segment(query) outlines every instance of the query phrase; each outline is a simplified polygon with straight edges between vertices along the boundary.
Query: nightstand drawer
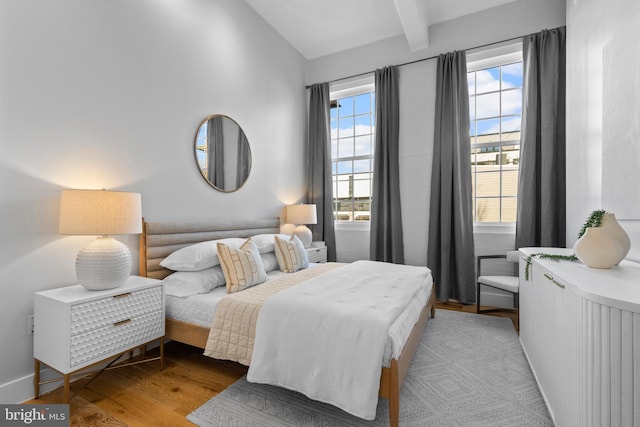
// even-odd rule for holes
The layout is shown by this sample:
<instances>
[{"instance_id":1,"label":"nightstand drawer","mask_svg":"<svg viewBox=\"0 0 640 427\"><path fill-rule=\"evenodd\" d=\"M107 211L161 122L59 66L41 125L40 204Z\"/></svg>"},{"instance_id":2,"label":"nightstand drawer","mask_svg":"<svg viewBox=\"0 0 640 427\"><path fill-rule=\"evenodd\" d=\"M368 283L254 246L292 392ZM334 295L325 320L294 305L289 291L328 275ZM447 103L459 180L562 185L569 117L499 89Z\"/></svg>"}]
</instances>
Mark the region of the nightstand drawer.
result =
<instances>
[{"instance_id":1,"label":"nightstand drawer","mask_svg":"<svg viewBox=\"0 0 640 427\"><path fill-rule=\"evenodd\" d=\"M125 350L150 341L164 335L164 310L158 310L154 312L135 317L126 317L105 327L72 336L70 344L70 366L75 367L93 360L100 360L103 355L115 353L123 349Z\"/></svg>"},{"instance_id":2,"label":"nightstand drawer","mask_svg":"<svg viewBox=\"0 0 640 427\"><path fill-rule=\"evenodd\" d=\"M309 262L322 263L327 262L327 250L326 246L320 246L316 247L312 246L305 249L307 253Z\"/></svg>"},{"instance_id":3,"label":"nightstand drawer","mask_svg":"<svg viewBox=\"0 0 640 427\"><path fill-rule=\"evenodd\" d=\"M71 335L79 334L112 325L117 322L161 310L163 305L163 289L159 286L150 288L119 294L86 302L75 304L71 306L71 314L70 331Z\"/></svg>"}]
</instances>

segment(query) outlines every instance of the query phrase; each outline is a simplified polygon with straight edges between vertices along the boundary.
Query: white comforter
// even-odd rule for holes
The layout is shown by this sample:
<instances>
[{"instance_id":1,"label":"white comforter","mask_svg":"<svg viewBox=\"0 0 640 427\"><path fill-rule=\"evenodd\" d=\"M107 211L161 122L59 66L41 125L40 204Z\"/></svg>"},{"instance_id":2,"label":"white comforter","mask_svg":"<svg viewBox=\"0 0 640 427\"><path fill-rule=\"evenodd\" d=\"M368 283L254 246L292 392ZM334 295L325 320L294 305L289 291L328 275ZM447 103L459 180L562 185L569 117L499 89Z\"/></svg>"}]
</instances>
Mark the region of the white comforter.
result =
<instances>
[{"instance_id":1,"label":"white comforter","mask_svg":"<svg viewBox=\"0 0 640 427\"><path fill-rule=\"evenodd\" d=\"M258 316L253 355L247 377L248 381L275 385L300 392L313 399L334 405L356 416L370 420L375 418L383 354L389 328L422 286L430 286L430 270L425 267L415 267L368 261L358 261L315 278L275 295L266 301Z\"/></svg>"}]
</instances>

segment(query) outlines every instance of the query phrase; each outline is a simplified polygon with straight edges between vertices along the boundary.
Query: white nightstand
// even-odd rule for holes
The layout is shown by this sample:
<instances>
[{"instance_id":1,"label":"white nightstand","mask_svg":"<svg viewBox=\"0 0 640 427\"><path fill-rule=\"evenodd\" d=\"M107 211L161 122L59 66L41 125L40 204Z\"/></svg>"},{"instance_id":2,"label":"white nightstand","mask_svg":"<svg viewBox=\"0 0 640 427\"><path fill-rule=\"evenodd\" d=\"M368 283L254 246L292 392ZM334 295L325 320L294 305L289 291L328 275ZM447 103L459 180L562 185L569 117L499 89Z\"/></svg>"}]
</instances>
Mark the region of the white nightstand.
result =
<instances>
[{"instance_id":1,"label":"white nightstand","mask_svg":"<svg viewBox=\"0 0 640 427\"><path fill-rule=\"evenodd\" d=\"M308 256L309 262L322 263L327 263L327 247L323 245L321 246L313 246L313 244L322 244L322 242L312 242L312 246L305 248Z\"/></svg>"},{"instance_id":2,"label":"white nightstand","mask_svg":"<svg viewBox=\"0 0 640 427\"><path fill-rule=\"evenodd\" d=\"M34 354L35 362L34 385L35 398L39 397L40 376L41 362L63 374L64 388L64 403L69 403L69 382L72 374L90 366L118 356L156 340L160 340L160 356L145 361L160 360L160 368L163 369L164 355L163 338L165 334L165 298L163 282L156 280L131 275L123 286L105 291L90 291L79 285L65 287L35 293L34 302ZM115 366L126 366L125 362Z\"/></svg>"}]
</instances>

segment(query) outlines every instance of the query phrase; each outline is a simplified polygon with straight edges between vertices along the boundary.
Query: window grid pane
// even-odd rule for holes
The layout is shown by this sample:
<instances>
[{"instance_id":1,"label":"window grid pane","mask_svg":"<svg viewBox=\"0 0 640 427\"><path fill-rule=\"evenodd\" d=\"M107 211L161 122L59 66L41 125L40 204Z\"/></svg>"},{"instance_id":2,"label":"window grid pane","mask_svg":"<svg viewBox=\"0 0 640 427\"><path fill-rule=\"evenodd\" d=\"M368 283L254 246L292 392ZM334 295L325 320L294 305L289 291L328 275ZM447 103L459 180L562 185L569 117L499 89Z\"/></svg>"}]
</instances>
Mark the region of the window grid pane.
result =
<instances>
[{"instance_id":1,"label":"window grid pane","mask_svg":"<svg viewBox=\"0 0 640 427\"><path fill-rule=\"evenodd\" d=\"M370 221L371 195L375 129L375 91L337 99L335 103L336 107L332 108L331 135L333 186L333 197L334 219L338 221Z\"/></svg>"},{"instance_id":2,"label":"window grid pane","mask_svg":"<svg viewBox=\"0 0 640 427\"><path fill-rule=\"evenodd\" d=\"M522 72L522 62L504 64L486 69L474 71L468 73L472 186L472 205L474 222L515 222L517 199L518 166L519 167L523 77Z\"/></svg>"}]
</instances>

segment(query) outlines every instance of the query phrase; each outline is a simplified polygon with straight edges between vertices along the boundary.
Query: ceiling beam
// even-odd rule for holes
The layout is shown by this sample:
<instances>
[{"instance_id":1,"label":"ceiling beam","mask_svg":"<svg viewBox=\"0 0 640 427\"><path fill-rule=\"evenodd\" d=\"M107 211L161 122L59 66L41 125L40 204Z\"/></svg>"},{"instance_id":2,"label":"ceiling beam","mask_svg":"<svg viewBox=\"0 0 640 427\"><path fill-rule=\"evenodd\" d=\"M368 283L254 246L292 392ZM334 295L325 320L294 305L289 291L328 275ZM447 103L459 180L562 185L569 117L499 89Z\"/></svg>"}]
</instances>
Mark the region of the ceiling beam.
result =
<instances>
[{"instance_id":1,"label":"ceiling beam","mask_svg":"<svg viewBox=\"0 0 640 427\"><path fill-rule=\"evenodd\" d=\"M425 0L394 0L395 6L411 51L415 51L427 48L429 44L428 35L428 18Z\"/></svg>"}]
</instances>

